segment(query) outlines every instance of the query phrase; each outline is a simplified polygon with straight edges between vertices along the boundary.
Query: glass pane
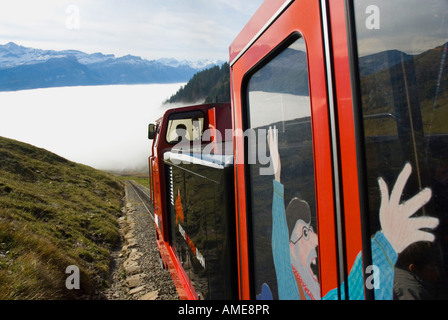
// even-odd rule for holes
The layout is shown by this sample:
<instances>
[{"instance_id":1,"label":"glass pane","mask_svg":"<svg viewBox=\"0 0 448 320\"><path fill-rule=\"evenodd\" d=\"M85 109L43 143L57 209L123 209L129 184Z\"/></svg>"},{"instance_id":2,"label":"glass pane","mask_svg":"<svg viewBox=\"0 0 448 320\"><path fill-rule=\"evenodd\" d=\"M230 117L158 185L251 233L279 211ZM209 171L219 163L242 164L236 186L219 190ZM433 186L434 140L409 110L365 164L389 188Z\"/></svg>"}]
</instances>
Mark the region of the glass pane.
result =
<instances>
[{"instance_id":1,"label":"glass pane","mask_svg":"<svg viewBox=\"0 0 448 320\"><path fill-rule=\"evenodd\" d=\"M202 136L204 125L204 114L200 111L192 111L194 112L189 112L172 114L169 119L167 128L166 137L167 142L173 144L185 142L190 142L196 140L200 140Z\"/></svg>"},{"instance_id":2,"label":"glass pane","mask_svg":"<svg viewBox=\"0 0 448 320\"><path fill-rule=\"evenodd\" d=\"M314 172L311 121L311 108L309 95L306 50L303 38L299 38L254 73L249 80L247 89L248 107L248 128L246 132L250 183L251 215L252 229L255 288L258 299L320 299L320 292L317 257L317 233L315 203Z\"/></svg>"},{"instance_id":3,"label":"glass pane","mask_svg":"<svg viewBox=\"0 0 448 320\"><path fill-rule=\"evenodd\" d=\"M169 160L165 160L165 167L168 177L168 207L171 245L197 294L203 299L214 299L218 300L235 298L236 283L233 281L235 272L234 268L235 264L232 253L234 234L228 230L234 229L233 192L233 186L228 182L232 182L233 166L220 169L202 165L192 164L182 164L176 165Z\"/></svg>"},{"instance_id":4,"label":"glass pane","mask_svg":"<svg viewBox=\"0 0 448 320\"><path fill-rule=\"evenodd\" d=\"M448 222L446 213L448 200L448 78L446 53L448 49L448 0L396 0L355 0L354 4L359 58L359 66L368 186L369 215L372 257L373 265L378 269L379 281L375 286L375 299L431 299L448 298L447 294Z\"/></svg>"}]
</instances>

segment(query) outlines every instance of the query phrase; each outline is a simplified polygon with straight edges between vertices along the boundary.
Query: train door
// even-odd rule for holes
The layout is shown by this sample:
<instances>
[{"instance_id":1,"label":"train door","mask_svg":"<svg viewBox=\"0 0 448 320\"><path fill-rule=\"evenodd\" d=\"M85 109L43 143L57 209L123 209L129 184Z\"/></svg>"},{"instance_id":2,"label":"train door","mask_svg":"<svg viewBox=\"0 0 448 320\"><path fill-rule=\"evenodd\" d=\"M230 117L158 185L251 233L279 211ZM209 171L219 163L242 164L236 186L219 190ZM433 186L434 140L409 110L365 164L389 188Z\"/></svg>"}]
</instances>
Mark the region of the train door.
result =
<instances>
[{"instance_id":1,"label":"train door","mask_svg":"<svg viewBox=\"0 0 448 320\"><path fill-rule=\"evenodd\" d=\"M343 0L321 1L272 1L265 2L230 48L234 129L241 129L241 136L234 139L240 298L286 299L447 299L448 246L446 208L447 196L447 84L448 2L440 0L422 1Z\"/></svg>"},{"instance_id":2,"label":"train door","mask_svg":"<svg viewBox=\"0 0 448 320\"><path fill-rule=\"evenodd\" d=\"M232 78L233 117L235 132L235 165L239 278L239 294L242 299L319 299L326 297L337 298L341 295L339 274L338 237L337 233L338 215L335 194L338 180L333 169L330 118L323 44L320 2L306 1L266 1L230 47L231 74Z\"/></svg>"},{"instance_id":3,"label":"train door","mask_svg":"<svg viewBox=\"0 0 448 320\"><path fill-rule=\"evenodd\" d=\"M337 103L340 125L342 181L346 180L343 190L349 192L348 184L358 185L363 250L366 297L378 299L447 299L448 251L447 233L448 167L448 93L447 89L448 15L448 2L440 0L419 1L415 0L405 1L358 0L354 1L331 1L330 8L333 33L347 29L347 37L332 36L335 61L344 61L343 66L335 64L335 85L338 98ZM354 163L347 160L345 150L356 150L357 181L350 181L346 168ZM358 214L345 208L345 221ZM347 84L347 77L351 78L351 86ZM353 144L354 148L346 145Z\"/></svg>"}]
</instances>

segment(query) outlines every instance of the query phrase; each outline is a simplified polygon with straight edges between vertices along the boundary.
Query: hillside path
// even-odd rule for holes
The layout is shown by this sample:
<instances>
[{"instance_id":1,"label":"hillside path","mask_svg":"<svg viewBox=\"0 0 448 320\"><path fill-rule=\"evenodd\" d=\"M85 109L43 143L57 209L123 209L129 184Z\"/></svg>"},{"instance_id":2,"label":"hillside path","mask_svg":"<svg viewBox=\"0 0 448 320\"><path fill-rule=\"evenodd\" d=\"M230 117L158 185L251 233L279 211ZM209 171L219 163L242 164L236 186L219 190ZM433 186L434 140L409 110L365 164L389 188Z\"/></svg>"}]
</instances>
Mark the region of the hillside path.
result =
<instances>
[{"instance_id":1,"label":"hillside path","mask_svg":"<svg viewBox=\"0 0 448 320\"><path fill-rule=\"evenodd\" d=\"M123 216L119 218L120 229L122 241L120 247L112 253L113 259L110 283L110 287L104 293L106 299L111 300L178 300L179 298L171 277L169 271L162 269L159 260L159 254L156 242L155 228L153 220L130 182L126 180L125 185L126 193L122 210ZM148 189L138 184L139 188L149 193Z\"/></svg>"}]
</instances>

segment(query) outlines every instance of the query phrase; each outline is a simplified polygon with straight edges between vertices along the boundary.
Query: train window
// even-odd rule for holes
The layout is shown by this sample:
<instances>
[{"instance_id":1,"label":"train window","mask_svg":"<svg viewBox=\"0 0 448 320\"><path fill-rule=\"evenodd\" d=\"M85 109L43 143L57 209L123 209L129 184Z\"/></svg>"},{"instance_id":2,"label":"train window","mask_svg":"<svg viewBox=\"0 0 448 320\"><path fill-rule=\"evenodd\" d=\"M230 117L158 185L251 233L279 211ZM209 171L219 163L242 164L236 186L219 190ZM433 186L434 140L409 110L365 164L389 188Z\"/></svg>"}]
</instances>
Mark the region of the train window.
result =
<instances>
[{"instance_id":1,"label":"train window","mask_svg":"<svg viewBox=\"0 0 448 320\"><path fill-rule=\"evenodd\" d=\"M320 290L317 257L317 236L311 115L311 109L308 84L307 56L304 38L297 37L290 41L271 59L260 67L248 78L246 91L247 99L247 145L249 182L250 218L252 228L253 266L254 288L257 299L320 299Z\"/></svg>"},{"instance_id":2,"label":"train window","mask_svg":"<svg viewBox=\"0 0 448 320\"><path fill-rule=\"evenodd\" d=\"M169 116L166 135L166 139L168 143L173 144L189 142L196 140L200 140L202 136L204 125L204 114L200 111L191 111L193 112L174 113Z\"/></svg>"},{"instance_id":3,"label":"train window","mask_svg":"<svg viewBox=\"0 0 448 320\"><path fill-rule=\"evenodd\" d=\"M423 1L355 0L353 4L356 30L357 52L357 67L360 80L360 98L363 121L364 156L365 160L368 201L367 217L373 265L377 271L379 282L374 287L375 299L447 299L448 251L448 59L448 0L431 0Z\"/></svg>"}]
</instances>

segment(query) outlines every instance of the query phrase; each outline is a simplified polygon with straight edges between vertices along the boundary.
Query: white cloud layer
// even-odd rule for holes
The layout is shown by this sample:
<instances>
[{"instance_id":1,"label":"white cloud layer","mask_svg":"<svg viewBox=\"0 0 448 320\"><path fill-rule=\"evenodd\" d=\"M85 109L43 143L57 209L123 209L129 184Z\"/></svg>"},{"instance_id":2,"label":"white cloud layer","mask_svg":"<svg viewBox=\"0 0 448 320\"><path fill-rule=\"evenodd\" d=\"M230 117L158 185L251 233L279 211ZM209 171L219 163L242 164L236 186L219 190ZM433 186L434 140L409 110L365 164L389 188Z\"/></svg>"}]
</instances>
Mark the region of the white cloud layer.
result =
<instances>
[{"instance_id":1,"label":"white cloud layer","mask_svg":"<svg viewBox=\"0 0 448 320\"><path fill-rule=\"evenodd\" d=\"M148 124L161 117L166 109L161 104L181 87L183 83L173 84L125 85L51 88L6 92L0 92L0 136L6 137L25 142L51 151L70 160L105 170L141 170L147 166L152 141L147 139L147 132Z\"/></svg>"}]
</instances>

